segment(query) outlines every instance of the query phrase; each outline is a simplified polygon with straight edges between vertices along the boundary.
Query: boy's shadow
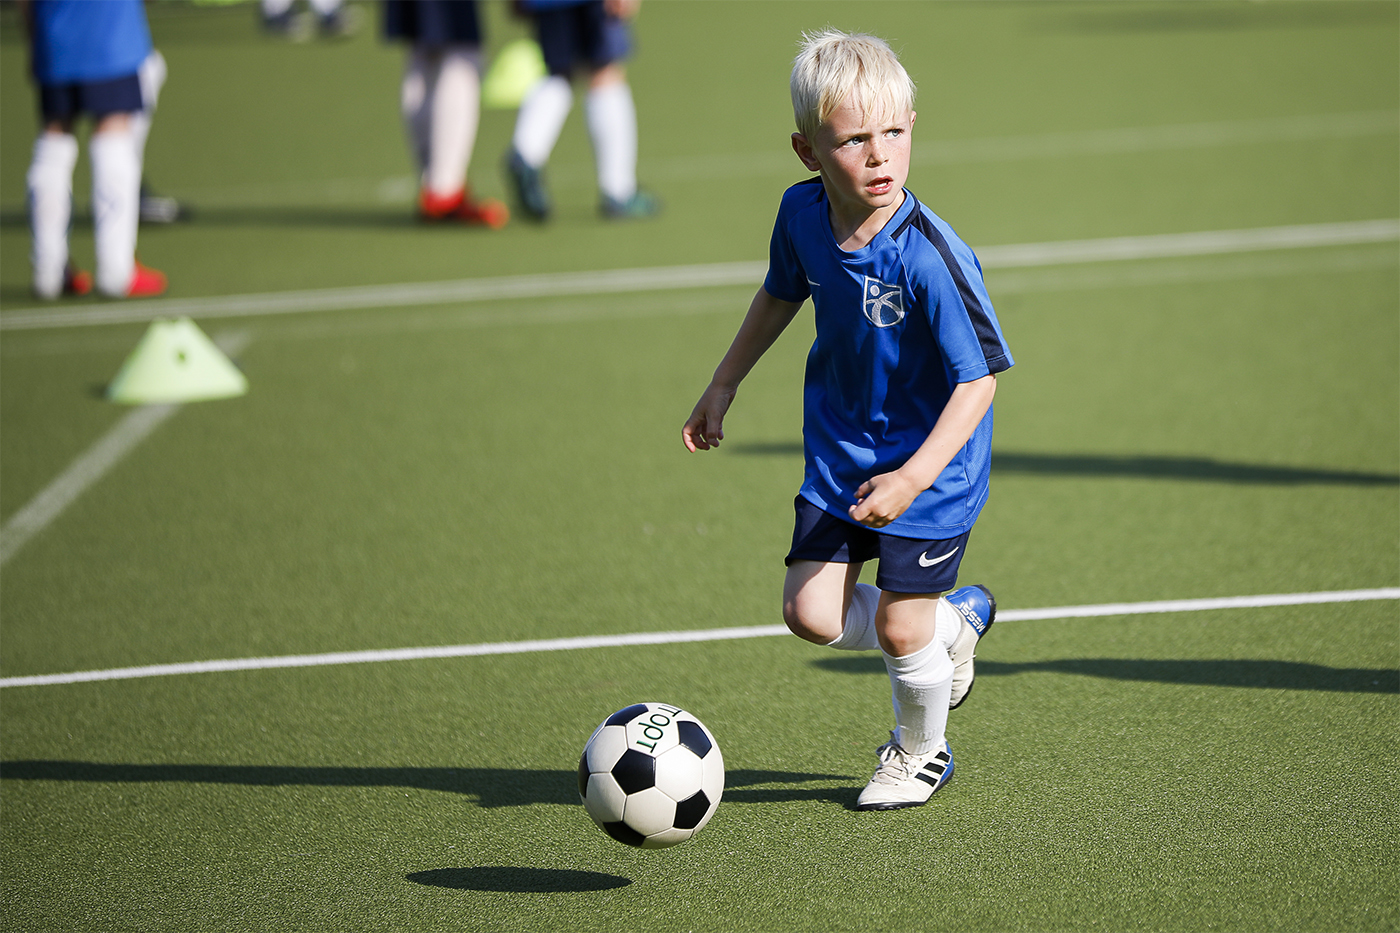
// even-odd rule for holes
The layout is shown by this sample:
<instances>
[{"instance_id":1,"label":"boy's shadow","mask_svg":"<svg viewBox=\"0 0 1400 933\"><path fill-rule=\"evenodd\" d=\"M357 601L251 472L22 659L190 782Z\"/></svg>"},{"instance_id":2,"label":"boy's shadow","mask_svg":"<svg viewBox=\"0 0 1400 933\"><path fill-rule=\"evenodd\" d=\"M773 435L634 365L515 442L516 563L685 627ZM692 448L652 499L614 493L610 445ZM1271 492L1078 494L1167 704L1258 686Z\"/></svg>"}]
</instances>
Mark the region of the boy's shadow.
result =
<instances>
[{"instance_id":1,"label":"boy's shadow","mask_svg":"<svg viewBox=\"0 0 1400 933\"><path fill-rule=\"evenodd\" d=\"M1392 694L1400 693L1400 670L1339 668L1298 662L1259 660L1163 660L1096 658L1079 658L1026 662L977 661L977 676L998 676L1043 671L1125 680L1210 686ZM879 653L862 653L843 657L818 659L810 663L825 670L853 674L886 674L886 668Z\"/></svg>"},{"instance_id":2,"label":"boy's shadow","mask_svg":"<svg viewBox=\"0 0 1400 933\"><path fill-rule=\"evenodd\" d=\"M482 808L547 804L575 805L579 804L577 770L413 767L362 767L188 764L134 764L25 759L0 762L0 781L26 780L104 783L190 783L252 786L399 787L448 792L474 797ZM849 781L849 776L746 769L726 771L725 801L768 802L806 799L844 802L847 793L844 789L806 786L814 782Z\"/></svg>"}]
</instances>

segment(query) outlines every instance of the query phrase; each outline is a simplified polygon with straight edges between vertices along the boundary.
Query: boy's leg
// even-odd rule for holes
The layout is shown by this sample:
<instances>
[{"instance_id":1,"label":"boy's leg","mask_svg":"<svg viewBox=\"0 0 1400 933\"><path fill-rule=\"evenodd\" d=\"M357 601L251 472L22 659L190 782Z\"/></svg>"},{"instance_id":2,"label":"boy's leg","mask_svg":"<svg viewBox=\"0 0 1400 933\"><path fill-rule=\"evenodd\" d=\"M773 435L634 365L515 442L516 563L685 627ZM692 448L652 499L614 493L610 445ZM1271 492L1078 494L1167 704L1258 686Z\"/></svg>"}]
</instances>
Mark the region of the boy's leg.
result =
<instances>
[{"instance_id":1,"label":"boy's leg","mask_svg":"<svg viewBox=\"0 0 1400 933\"><path fill-rule=\"evenodd\" d=\"M857 809L893 809L921 805L953 775L952 758L945 734L954 669L949 650L961 630L962 617L937 594L904 594L883 592L876 618L876 626L891 684L896 727L891 734L891 742L879 749L881 764L858 800Z\"/></svg>"},{"instance_id":2,"label":"boy's leg","mask_svg":"<svg viewBox=\"0 0 1400 933\"><path fill-rule=\"evenodd\" d=\"M884 592L881 597L876 626L892 685L892 695L896 724L895 740L911 755L924 755L943 746L954 669L949 650L961 631L962 619L938 594L912 595Z\"/></svg>"},{"instance_id":3,"label":"boy's leg","mask_svg":"<svg viewBox=\"0 0 1400 933\"><path fill-rule=\"evenodd\" d=\"M874 622L879 593L873 586L857 583L863 564L794 560L789 565L785 579L783 599L783 619L793 633L813 643L845 650L872 650L877 647Z\"/></svg>"}]
</instances>

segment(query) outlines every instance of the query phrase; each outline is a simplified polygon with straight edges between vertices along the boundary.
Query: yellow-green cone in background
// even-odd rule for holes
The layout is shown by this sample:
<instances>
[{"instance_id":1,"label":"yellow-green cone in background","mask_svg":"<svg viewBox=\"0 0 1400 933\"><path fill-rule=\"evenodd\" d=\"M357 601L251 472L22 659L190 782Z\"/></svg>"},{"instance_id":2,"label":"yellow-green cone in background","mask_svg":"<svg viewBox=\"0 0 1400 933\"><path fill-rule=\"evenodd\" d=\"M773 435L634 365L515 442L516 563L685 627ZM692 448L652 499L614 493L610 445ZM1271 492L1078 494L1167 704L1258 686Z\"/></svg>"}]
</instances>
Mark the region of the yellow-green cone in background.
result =
<instances>
[{"instance_id":1,"label":"yellow-green cone in background","mask_svg":"<svg viewBox=\"0 0 1400 933\"><path fill-rule=\"evenodd\" d=\"M485 107L492 109L511 109L518 108L531 88L546 76L546 68L540 47L533 39L518 39L509 43L499 51L488 70L482 85L482 100Z\"/></svg>"},{"instance_id":2,"label":"yellow-green cone in background","mask_svg":"<svg viewBox=\"0 0 1400 933\"><path fill-rule=\"evenodd\" d=\"M159 319L153 322L108 387L106 396L110 401L127 404L176 403L241 396L249 390L246 377L188 316L175 319Z\"/></svg>"}]
</instances>

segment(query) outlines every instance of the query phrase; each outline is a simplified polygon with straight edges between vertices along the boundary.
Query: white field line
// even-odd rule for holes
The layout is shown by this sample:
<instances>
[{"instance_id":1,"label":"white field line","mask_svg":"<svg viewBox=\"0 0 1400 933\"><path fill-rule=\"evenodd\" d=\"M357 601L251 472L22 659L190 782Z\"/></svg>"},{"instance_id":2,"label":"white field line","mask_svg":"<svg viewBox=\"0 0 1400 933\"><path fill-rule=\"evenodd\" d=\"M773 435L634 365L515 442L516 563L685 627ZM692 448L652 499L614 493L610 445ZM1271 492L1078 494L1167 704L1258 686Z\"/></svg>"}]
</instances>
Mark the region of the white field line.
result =
<instances>
[{"instance_id":1,"label":"white field line","mask_svg":"<svg viewBox=\"0 0 1400 933\"><path fill-rule=\"evenodd\" d=\"M128 453L178 410L180 406L173 404L141 406L130 411L33 499L11 516L0 529L0 565L6 563L33 536L44 529L84 491L103 476Z\"/></svg>"},{"instance_id":2,"label":"white field line","mask_svg":"<svg viewBox=\"0 0 1400 933\"><path fill-rule=\"evenodd\" d=\"M55 479L0 527L0 567L4 564L34 536L50 524L88 488L99 480L131 451L181 408L180 404L157 404L137 407L124 416L95 443L79 456ZM236 354L249 344L249 334L218 335L215 341L225 353Z\"/></svg>"},{"instance_id":3,"label":"white field line","mask_svg":"<svg viewBox=\"0 0 1400 933\"><path fill-rule=\"evenodd\" d=\"M686 289L760 284L767 271L767 262L743 262L528 275L375 286L361 286L175 300L157 300L72 309L35 308L12 311L0 316L0 331L74 327L147 321L160 317L220 318L475 302L494 300ZM1377 220L981 247L978 258L984 268L1017 268L1389 242L1400 239L1400 218Z\"/></svg>"},{"instance_id":4,"label":"white field line","mask_svg":"<svg viewBox=\"0 0 1400 933\"><path fill-rule=\"evenodd\" d=\"M986 247L978 253L983 268L1010 268L1078 263L1205 255L1281 249L1294 249L1381 242L1400 239L1400 219L1355 222L1140 236Z\"/></svg>"},{"instance_id":5,"label":"white field line","mask_svg":"<svg viewBox=\"0 0 1400 933\"><path fill-rule=\"evenodd\" d=\"M306 655L202 661L67 673L0 678L0 688L67 684L178 675L479 656L728 640L785 635L789 632L783 624L688 631L658 632L416 648L359 651ZM1021 610L999 610L997 621L1024 621L1183 612L1382 600L1400 600L1400 588L1375 589L1093 605Z\"/></svg>"}]
</instances>

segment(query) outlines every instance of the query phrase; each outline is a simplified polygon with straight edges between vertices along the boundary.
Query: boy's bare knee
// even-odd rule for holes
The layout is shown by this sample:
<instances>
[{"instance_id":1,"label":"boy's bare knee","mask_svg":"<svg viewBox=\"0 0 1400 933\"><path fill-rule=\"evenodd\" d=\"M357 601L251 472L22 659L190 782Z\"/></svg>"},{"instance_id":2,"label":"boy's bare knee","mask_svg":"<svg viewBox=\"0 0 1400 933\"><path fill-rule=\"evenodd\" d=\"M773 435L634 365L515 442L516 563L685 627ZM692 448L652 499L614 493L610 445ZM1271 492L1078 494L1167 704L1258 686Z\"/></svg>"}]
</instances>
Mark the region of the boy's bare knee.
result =
<instances>
[{"instance_id":1,"label":"boy's bare knee","mask_svg":"<svg viewBox=\"0 0 1400 933\"><path fill-rule=\"evenodd\" d=\"M813 617L812 613L804 611L797 600L785 599L783 606L783 620L791 632L801 638L815 644L824 645L828 644L840 635L840 624L836 625L834 634L827 634L832 627L829 623L822 625L822 620Z\"/></svg>"}]
</instances>

